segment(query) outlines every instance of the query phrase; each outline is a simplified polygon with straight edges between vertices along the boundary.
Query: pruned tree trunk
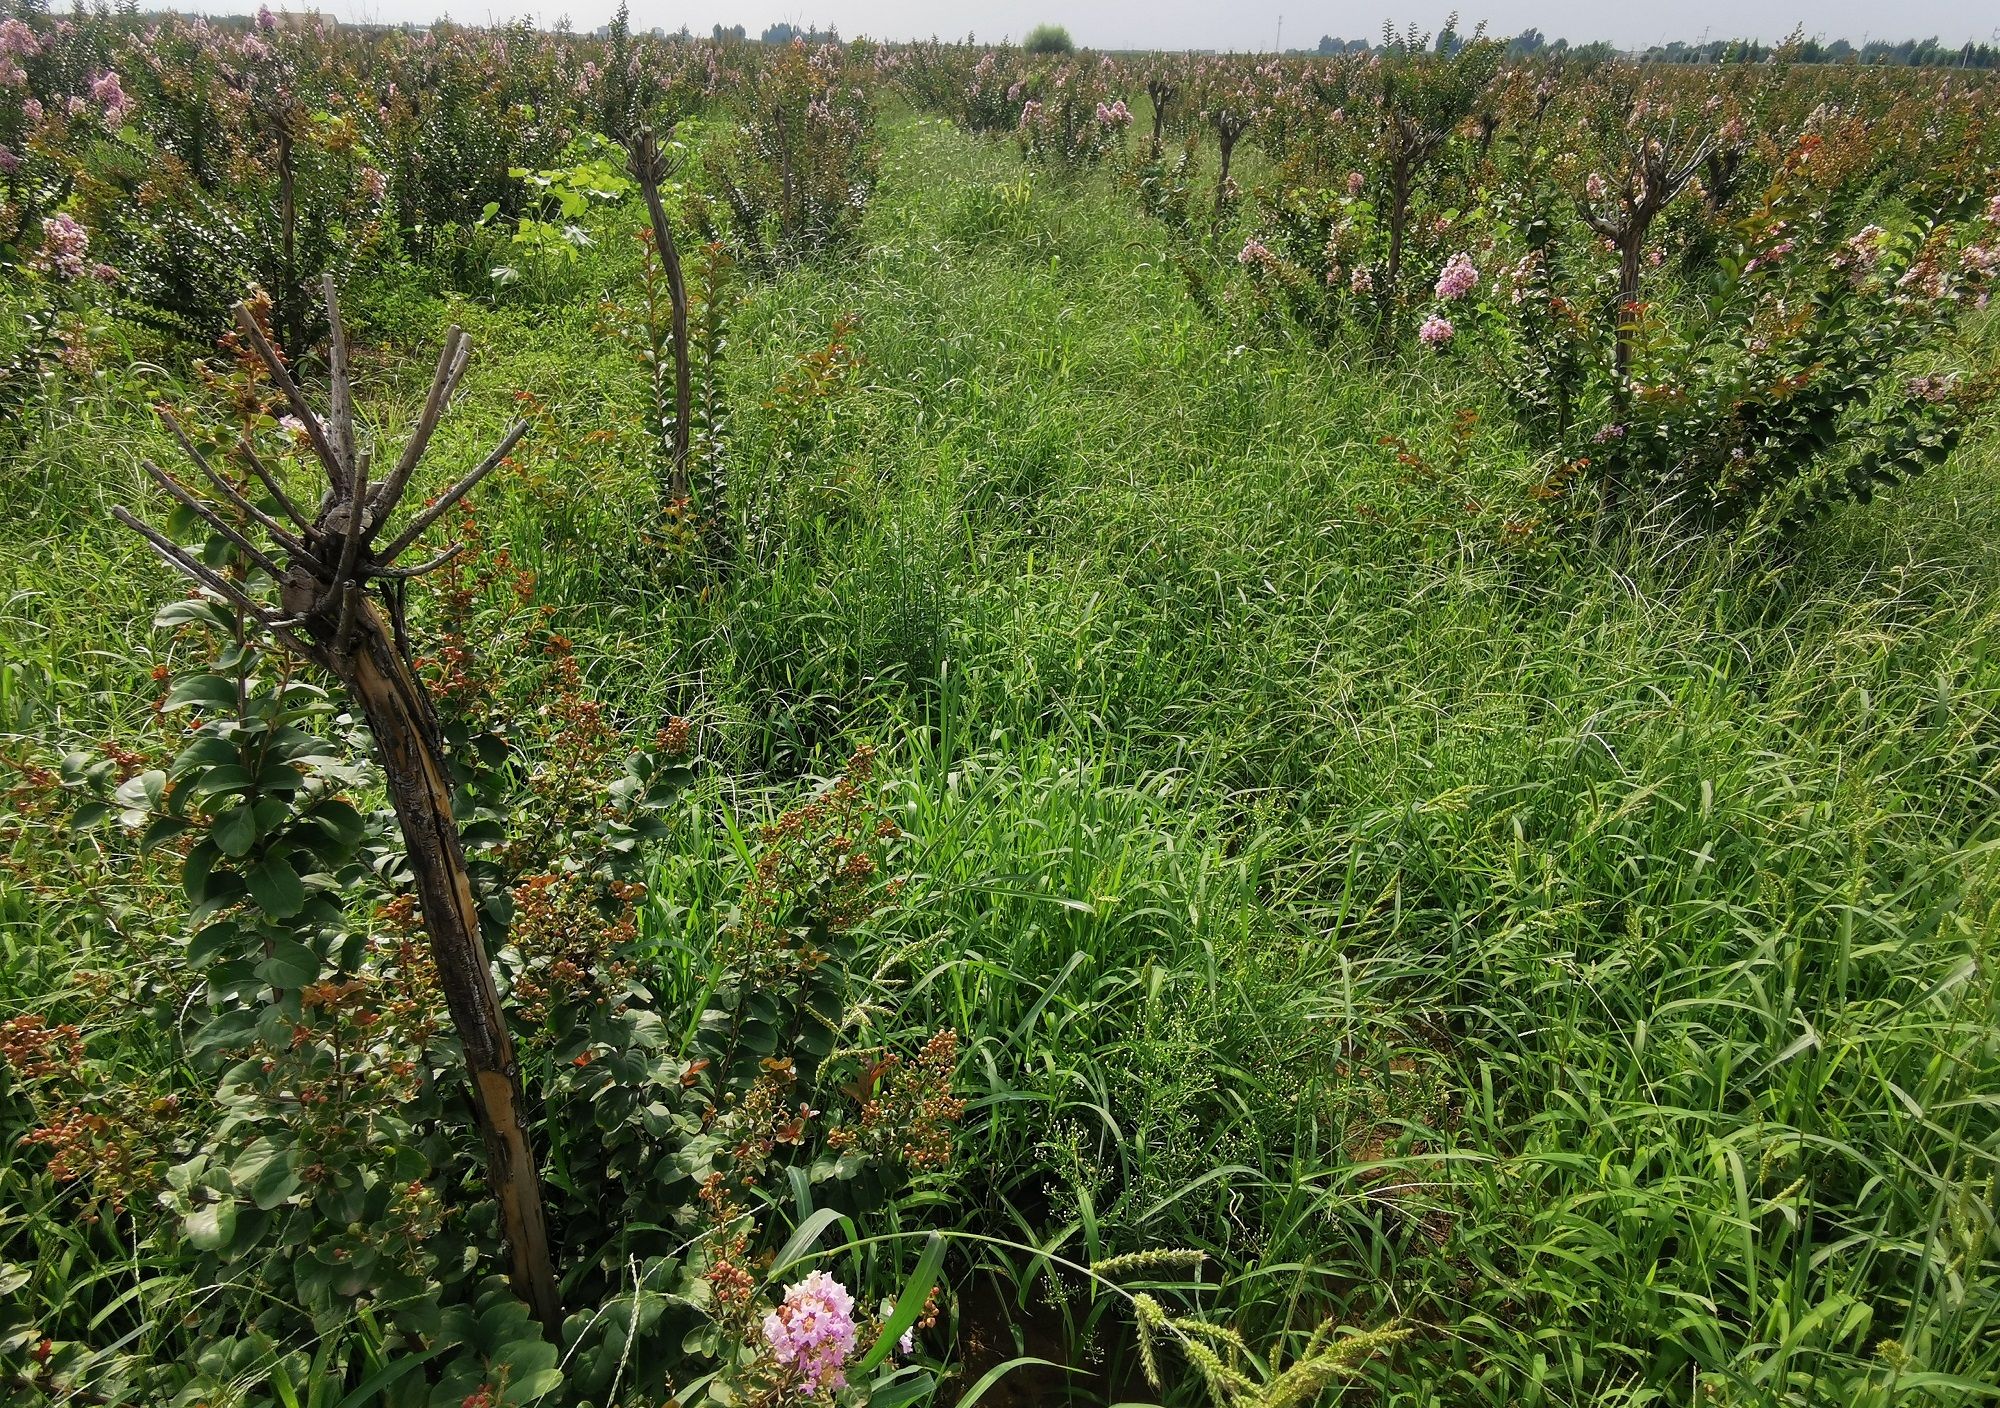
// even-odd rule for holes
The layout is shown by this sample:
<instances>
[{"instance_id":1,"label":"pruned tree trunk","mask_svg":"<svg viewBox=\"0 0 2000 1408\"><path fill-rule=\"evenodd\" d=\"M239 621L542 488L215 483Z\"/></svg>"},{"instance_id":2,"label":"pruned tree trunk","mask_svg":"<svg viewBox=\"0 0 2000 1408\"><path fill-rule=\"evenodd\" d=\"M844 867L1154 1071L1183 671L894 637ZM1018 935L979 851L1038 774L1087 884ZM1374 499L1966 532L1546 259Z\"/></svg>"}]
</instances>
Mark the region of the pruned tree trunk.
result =
<instances>
[{"instance_id":1,"label":"pruned tree trunk","mask_svg":"<svg viewBox=\"0 0 2000 1408\"><path fill-rule=\"evenodd\" d=\"M1215 204L1218 215L1226 208L1231 189L1231 167L1234 149L1250 124L1249 116L1223 110L1217 114L1215 121L1219 150L1219 164L1216 187Z\"/></svg>"},{"instance_id":2,"label":"pruned tree trunk","mask_svg":"<svg viewBox=\"0 0 2000 1408\"><path fill-rule=\"evenodd\" d=\"M642 128L628 148L628 166L639 184L646 205L656 247L667 274L670 301L675 385L675 409L667 490L669 499L686 498L692 413L692 381L688 335L688 297L681 263L659 190L667 174L666 161L652 128ZM709 512L719 513L720 505L707 505Z\"/></svg>"},{"instance_id":3,"label":"pruned tree trunk","mask_svg":"<svg viewBox=\"0 0 2000 1408\"><path fill-rule=\"evenodd\" d=\"M553 1336L561 1319L536 1160L529 1133L524 1089L479 926L478 909L452 807L450 782L429 700L374 602L364 599L358 604L345 650L326 640L333 668L361 706L370 725L406 847L432 954L455 1034L464 1053L492 1191L511 1256L514 1287Z\"/></svg>"},{"instance_id":4,"label":"pruned tree trunk","mask_svg":"<svg viewBox=\"0 0 2000 1408\"><path fill-rule=\"evenodd\" d=\"M371 492L369 450L357 445L345 336L330 276L324 286L332 339L330 414L323 420L314 412L249 306L237 305L238 326L283 392L327 478L329 490L317 512L308 518L245 440L239 450L289 523L257 507L218 473L170 416L167 424L232 514L228 515L149 461L144 468L162 487L280 583L278 613L200 561L200 557L118 508L113 514L140 533L171 565L227 601L279 641L342 681L367 719L404 838L433 959L469 1075L471 1099L485 1149L488 1178L509 1250L511 1283L553 1339L560 1330L561 1312L523 1085L480 929L477 905L452 804L447 762L433 708L403 648L399 610L403 583L450 560L456 547L412 568L393 565L440 516L498 466L526 432L518 421L485 459L431 502L380 549L374 547L413 477L433 430L466 368L470 342L456 325L448 331L424 410L389 476ZM268 536L262 545L236 525L253 523ZM384 590L384 604L369 595L371 582Z\"/></svg>"}]
</instances>

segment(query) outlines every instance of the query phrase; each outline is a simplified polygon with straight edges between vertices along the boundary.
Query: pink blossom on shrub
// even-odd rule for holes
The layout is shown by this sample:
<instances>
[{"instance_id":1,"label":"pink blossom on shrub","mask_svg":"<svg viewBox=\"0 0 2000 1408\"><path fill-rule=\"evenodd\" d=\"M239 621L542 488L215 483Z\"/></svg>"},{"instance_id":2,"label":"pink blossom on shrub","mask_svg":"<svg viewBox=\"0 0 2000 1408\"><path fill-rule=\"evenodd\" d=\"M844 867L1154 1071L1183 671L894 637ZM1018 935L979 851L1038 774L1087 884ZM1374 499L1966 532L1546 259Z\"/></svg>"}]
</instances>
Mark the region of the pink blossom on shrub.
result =
<instances>
[{"instance_id":1,"label":"pink blossom on shrub","mask_svg":"<svg viewBox=\"0 0 2000 1408\"><path fill-rule=\"evenodd\" d=\"M1985 212L1985 218L1991 223L2000 224L2000 193L1996 193L1989 199Z\"/></svg>"},{"instance_id":2,"label":"pink blossom on shrub","mask_svg":"<svg viewBox=\"0 0 2000 1408\"><path fill-rule=\"evenodd\" d=\"M20 158L7 146L0 144L0 174L12 175L20 168Z\"/></svg>"},{"instance_id":3,"label":"pink blossom on shrub","mask_svg":"<svg viewBox=\"0 0 2000 1408\"><path fill-rule=\"evenodd\" d=\"M1743 268L1746 273L1751 272L1761 267L1777 263L1792 252L1794 245L1793 240L1785 239L1750 259Z\"/></svg>"},{"instance_id":4,"label":"pink blossom on shrub","mask_svg":"<svg viewBox=\"0 0 2000 1408\"><path fill-rule=\"evenodd\" d=\"M278 21L276 16L267 5L261 6L255 15L255 27L259 30L267 33L275 31L278 26Z\"/></svg>"},{"instance_id":5,"label":"pink blossom on shrub","mask_svg":"<svg viewBox=\"0 0 2000 1408\"><path fill-rule=\"evenodd\" d=\"M20 19L11 18L0 23L0 58L33 58L41 52L41 46L32 29Z\"/></svg>"},{"instance_id":6,"label":"pink blossom on shrub","mask_svg":"<svg viewBox=\"0 0 2000 1408\"><path fill-rule=\"evenodd\" d=\"M1242 247L1237 257L1239 264L1247 266L1268 264L1274 262L1274 257L1266 246L1254 237L1250 237Z\"/></svg>"},{"instance_id":7,"label":"pink blossom on shrub","mask_svg":"<svg viewBox=\"0 0 2000 1408\"><path fill-rule=\"evenodd\" d=\"M44 112L43 106L38 99L30 97L23 102L23 115L26 121L31 125L39 124L43 118Z\"/></svg>"},{"instance_id":8,"label":"pink blossom on shrub","mask_svg":"<svg viewBox=\"0 0 2000 1408\"><path fill-rule=\"evenodd\" d=\"M1349 281L1350 291L1356 295L1368 295L1374 293L1374 281L1371 269L1364 266L1354 269Z\"/></svg>"},{"instance_id":9,"label":"pink blossom on shrub","mask_svg":"<svg viewBox=\"0 0 2000 1408\"><path fill-rule=\"evenodd\" d=\"M765 1316L761 1328L778 1364L799 1373L806 1393L845 1387L844 1364L855 1348L856 1336L852 1298L845 1288L823 1271L816 1271L787 1288L783 1303Z\"/></svg>"},{"instance_id":10,"label":"pink blossom on shrub","mask_svg":"<svg viewBox=\"0 0 2000 1408\"><path fill-rule=\"evenodd\" d=\"M1863 270L1872 270L1879 261L1888 232L1881 225L1869 224L1845 242L1845 250L1855 266Z\"/></svg>"},{"instance_id":11,"label":"pink blossom on shrub","mask_svg":"<svg viewBox=\"0 0 2000 1408\"><path fill-rule=\"evenodd\" d=\"M1585 185L1586 198L1593 202L1604 200L1608 189L1606 181L1600 173L1594 171L1588 174Z\"/></svg>"},{"instance_id":12,"label":"pink blossom on shrub","mask_svg":"<svg viewBox=\"0 0 2000 1408\"><path fill-rule=\"evenodd\" d=\"M1436 281L1435 288L1436 297L1448 301L1454 301L1463 297L1479 283L1479 274L1469 254L1461 252L1453 255L1448 259Z\"/></svg>"},{"instance_id":13,"label":"pink blossom on shrub","mask_svg":"<svg viewBox=\"0 0 2000 1408\"><path fill-rule=\"evenodd\" d=\"M1132 115L1122 99L1108 106L1100 102L1097 106L1096 118L1099 123L1115 126L1126 126L1133 120Z\"/></svg>"},{"instance_id":14,"label":"pink blossom on shrub","mask_svg":"<svg viewBox=\"0 0 2000 1408\"><path fill-rule=\"evenodd\" d=\"M1364 188L1365 182L1363 175L1359 170L1348 172L1346 180L1346 187L1347 195L1351 198L1359 196Z\"/></svg>"},{"instance_id":15,"label":"pink blossom on shrub","mask_svg":"<svg viewBox=\"0 0 2000 1408\"><path fill-rule=\"evenodd\" d=\"M39 256L40 265L60 278L69 280L81 277L85 270L85 257L88 251L89 239L87 231L66 213L59 213L42 220L42 244Z\"/></svg>"},{"instance_id":16,"label":"pink blossom on shrub","mask_svg":"<svg viewBox=\"0 0 2000 1408\"><path fill-rule=\"evenodd\" d=\"M98 104L107 125L115 127L121 124L131 107L131 101L123 90L119 75L114 71L107 71L92 80L90 90L92 100Z\"/></svg>"},{"instance_id":17,"label":"pink blossom on shrub","mask_svg":"<svg viewBox=\"0 0 2000 1408\"><path fill-rule=\"evenodd\" d=\"M360 186L364 195L370 202L377 203L383 200L387 190L387 176L375 167L364 167L360 174Z\"/></svg>"},{"instance_id":18,"label":"pink blossom on shrub","mask_svg":"<svg viewBox=\"0 0 2000 1408\"><path fill-rule=\"evenodd\" d=\"M1451 321L1438 314L1429 315L1419 329L1417 335L1419 340L1427 345L1440 348L1449 342L1455 334L1455 328Z\"/></svg>"}]
</instances>

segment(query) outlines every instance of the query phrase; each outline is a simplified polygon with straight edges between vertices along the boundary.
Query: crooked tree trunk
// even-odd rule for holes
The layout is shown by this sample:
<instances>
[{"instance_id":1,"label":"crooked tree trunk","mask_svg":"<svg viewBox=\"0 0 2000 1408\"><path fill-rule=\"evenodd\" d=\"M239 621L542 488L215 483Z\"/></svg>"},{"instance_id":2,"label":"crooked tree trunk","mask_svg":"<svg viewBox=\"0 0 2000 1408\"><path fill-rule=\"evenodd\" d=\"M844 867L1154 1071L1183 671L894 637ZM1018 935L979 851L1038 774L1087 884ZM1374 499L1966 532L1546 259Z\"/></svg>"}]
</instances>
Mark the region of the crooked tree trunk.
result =
<instances>
[{"instance_id":1,"label":"crooked tree trunk","mask_svg":"<svg viewBox=\"0 0 2000 1408\"><path fill-rule=\"evenodd\" d=\"M628 153L630 168L641 186L657 250L667 274L670 295L676 406L667 494L673 499L684 498L688 492L688 469L692 414L692 383L688 335L688 299L682 266L658 188L665 173L655 134L643 129ZM720 505L706 505L711 514L720 513ZM784 177L789 188L789 163Z\"/></svg>"},{"instance_id":2,"label":"crooked tree trunk","mask_svg":"<svg viewBox=\"0 0 2000 1408\"><path fill-rule=\"evenodd\" d=\"M485 1149L488 1177L510 1253L510 1280L553 1339L561 1320L537 1166L527 1128L524 1088L479 928L478 911L452 806L436 721L427 697L374 603L358 592L349 639L344 644L314 632L368 719L406 846L432 954L453 1026L465 1057L471 1093Z\"/></svg>"}]
</instances>

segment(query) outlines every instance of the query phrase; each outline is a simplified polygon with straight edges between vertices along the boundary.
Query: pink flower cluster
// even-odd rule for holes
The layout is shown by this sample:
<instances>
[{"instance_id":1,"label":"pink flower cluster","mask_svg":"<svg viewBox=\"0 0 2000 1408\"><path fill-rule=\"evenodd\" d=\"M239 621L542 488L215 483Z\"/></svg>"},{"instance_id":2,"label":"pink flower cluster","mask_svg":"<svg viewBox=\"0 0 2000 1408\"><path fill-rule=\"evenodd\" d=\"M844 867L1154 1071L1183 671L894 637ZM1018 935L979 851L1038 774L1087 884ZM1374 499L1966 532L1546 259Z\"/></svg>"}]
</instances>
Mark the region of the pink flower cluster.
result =
<instances>
[{"instance_id":1,"label":"pink flower cluster","mask_svg":"<svg viewBox=\"0 0 2000 1408\"><path fill-rule=\"evenodd\" d=\"M1266 266L1275 262L1275 258L1267 246L1253 236L1247 240L1237 256L1239 264L1248 267L1255 265Z\"/></svg>"},{"instance_id":2,"label":"pink flower cluster","mask_svg":"<svg viewBox=\"0 0 2000 1408\"><path fill-rule=\"evenodd\" d=\"M787 1288L783 1303L765 1316L761 1328L778 1364L799 1373L803 1389L808 1393L845 1387L844 1365L856 1346L856 1327L853 1317L853 1299L846 1289L823 1271L816 1271Z\"/></svg>"},{"instance_id":3,"label":"pink flower cluster","mask_svg":"<svg viewBox=\"0 0 2000 1408\"><path fill-rule=\"evenodd\" d=\"M1121 98L1108 106L1101 102L1097 105L1096 120L1102 124L1122 127L1130 124L1134 118L1124 102Z\"/></svg>"},{"instance_id":4,"label":"pink flower cluster","mask_svg":"<svg viewBox=\"0 0 2000 1408\"><path fill-rule=\"evenodd\" d=\"M1417 332L1418 340L1433 348L1441 348L1451 340L1455 334L1455 328L1451 321L1435 313L1428 316Z\"/></svg>"},{"instance_id":5,"label":"pink flower cluster","mask_svg":"<svg viewBox=\"0 0 2000 1408\"><path fill-rule=\"evenodd\" d=\"M1372 294L1375 286L1372 270L1365 265L1354 269L1349 281L1350 292L1357 296L1364 296Z\"/></svg>"},{"instance_id":6,"label":"pink flower cluster","mask_svg":"<svg viewBox=\"0 0 2000 1408\"><path fill-rule=\"evenodd\" d=\"M1858 283L1878 266L1889 233L1879 225L1870 224L1843 242L1831 259L1834 267L1848 271L1854 282Z\"/></svg>"},{"instance_id":7,"label":"pink flower cluster","mask_svg":"<svg viewBox=\"0 0 2000 1408\"><path fill-rule=\"evenodd\" d=\"M1601 174L1593 171L1588 175L1585 185L1586 198L1594 203L1604 199L1608 191L1607 183Z\"/></svg>"},{"instance_id":8,"label":"pink flower cluster","mask_svg":"<svg viewBox=\"0 0 2000 1408\"><path fill-rule=\"evenodd\" d=\"M89 242L88 232L67 213L59 213L42 220L42 243L38 263L59 278L69 280L80 278L85 271Z\"/></svg>"},{"instance_id":9,"label":"pink flower cluster","mask_svg":"<svg viewBox=\"0 0 2000 1408\"><path fill-rule=\"evenodd\" d=\"M121 125L132 107L132 101L123 89L120 77L116 71L107 71L93 77L90 82L90 99L99 107L105 126L115 128ZM74 96L70 102L73 115L81 105Z\"/></svg>"},{"instance_id":10,"label":"pink flower cluster","mask_svg":"<svg viewBox=\"0 0 2000 1408\"><path fill-rule=\"evenodd\" d=\"M1996 193L1990 198L1986 207L1985 218L1990 222L2000 226L2000 193Z\"/></svg>"},{"instance_id":11,"label":"pink flower cluster","mask_svg":"<svg viewBox=\"0 0 2000 1408\"><path fill-rule=\"evenodd\" d=\"M1364 188L1365 182L1363 175L1359 170L1349 172L1346 178L1346 193L1351 198L1358 197Z\"/></svg>"},{"instance_id":12,"label":"pink flower cluster","mask_svg":"<svg viewBox=\"0 0 2000 1408\"><path fill-rule=\"evenodd\" d=\"M1469 254L1461 252L1453 255L1448 259L1436 281L1435 288L1436 297L1448 301L1455 301L1465 296L1478 284L1480 276Z\"/></svg>"},{"instance_id":13,"label":"pink flower cluster","mask_svg":"<svg viewBox=\"0 0 2000 1408\"><path fill-rule=\"evenodd\" d=\"M18 87L27 84L27 74L20 61L40 54L41 46L32 29L19 19L11 18L0 23L0 87Z\"/></svg>"},{"instance_id":14,"label":"pink flower cluster","mask_svg":"<svg viewBox=\"0 0 2000 1408\"><path fill-rule=\"evenodd\" d=\"M17 17L0 22L0 57L15 58L35 57L41 50L40 42L30 27Z\"/></svg>"}]
</instances>

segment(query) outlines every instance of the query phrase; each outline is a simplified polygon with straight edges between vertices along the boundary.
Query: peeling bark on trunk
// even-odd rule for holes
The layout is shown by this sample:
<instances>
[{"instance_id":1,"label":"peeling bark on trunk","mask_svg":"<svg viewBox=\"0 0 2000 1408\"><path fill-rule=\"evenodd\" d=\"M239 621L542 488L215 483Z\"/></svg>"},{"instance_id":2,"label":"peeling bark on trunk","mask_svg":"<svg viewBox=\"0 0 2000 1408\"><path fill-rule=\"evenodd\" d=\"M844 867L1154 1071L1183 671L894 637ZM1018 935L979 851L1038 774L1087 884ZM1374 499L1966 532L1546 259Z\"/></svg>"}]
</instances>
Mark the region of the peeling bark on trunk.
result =
<instances>
[{"instance_id":1,"label":"peeling bark on trunk","mask_svg":"<svg viewBox=\"0 0 2000 1408\"><path fill-rule=\"evenodd\" d=\"M375 605L364 599L354 614L350 642L344 652L326 640L335 669L360 704L371 727L416 881L424 924L454 1030L463 1051L486 1156L488 1176L511 1257L510 1279L539 1321L553 1333L561 1319L536 1160L528 1133L525 1093L480 930L477 906L451 804L451 789L430 704Z\"/></svg>"}]
</instances>

